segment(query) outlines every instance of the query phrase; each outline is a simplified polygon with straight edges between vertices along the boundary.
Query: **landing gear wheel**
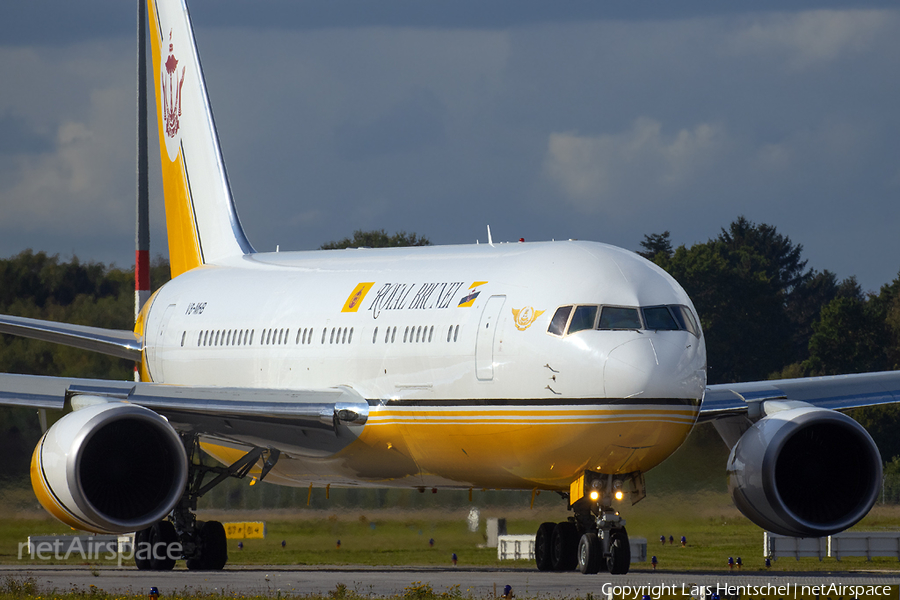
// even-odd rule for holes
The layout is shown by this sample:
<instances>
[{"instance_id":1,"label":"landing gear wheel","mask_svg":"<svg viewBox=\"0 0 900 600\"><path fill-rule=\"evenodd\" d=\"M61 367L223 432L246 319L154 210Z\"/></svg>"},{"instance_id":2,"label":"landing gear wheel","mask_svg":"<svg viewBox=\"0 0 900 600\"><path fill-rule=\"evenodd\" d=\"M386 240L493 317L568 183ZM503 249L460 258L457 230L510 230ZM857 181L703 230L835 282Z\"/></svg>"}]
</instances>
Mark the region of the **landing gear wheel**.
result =
<instances>
[{"instance_id":1,"label":"landing gear wheel","mask_svg":"<svg viewBox=\"0 0 900 600\"><path fill-rule=\"evenodd\" d=\"M151 545L150 559L150 570L157 571L164 571L173 570L177 559L171 557L170 548L171 545L178 542L178 537L174 525L168 521L162 521L155 524L149 528L149 540Z\"/></svg>"},{"instance_id":2,"label":"landing gear wheel","mask_svg":"<svg viewBox=\"0 0 900 600\"><path fill-rule=\"evenodd\" d=\"M557 524L554 528L551 540L551 562L554 570L559 571L573 571L577 563L577 529L574 523L568 522L563 522Z\"/></svg>"},{"instance_id":3,"label":"landing gear wheel","mask_svg":"<svg viewBox=\"0 0 900 600\"><path fill-rule=\"evenodd\" d=\"M199 557L189 559L186 566L190 570L221 570L227 562L227 540L224 527L219 521L210 521L198 526L199 545Z\"/></svg>"},{"instance_id":4,"label":"landing gear wheel","mask_svg":"<svg viewBox=\"0 0 900 600\"><path fill-rule=\"evenodd\" d=\"M586 533L581 536L578 547L577 556L577 568L583 574L596 574L601 570L602 562L602 549L599 538L596 533Z\"/></svg>"},{"instance_id":5,"label":"landing gear wheel","mask_svg":"<svg viewBox=\"0 0 900 600\"><path fill-rule=\"evenodd\" d=\"M539 571L548 571L553 570L552 553L552 546L551 546L553 531L557 524L551 522L541 523L537 531L534 550L536 565Z\"/></svg>"},{"instance_id":6,"label":"landing gear wheel","mask_svg":"<svg viewBox=\"0 0 900 600\"><path fill-rule=\"evenodd\" d=\"M610 530L610 538L609 551L606 559L608 571L612 574L626 574L629 570L631 558L630 546L626 530L623 527Z\"/></svg>"},{"instance_id":7,"label":"landing gear wheel","mask_svg":"<svg viewBox=\"0 0 900 600\"><path fill-rule=\"evenodd\" d=\"M135 564L138 570L145 571L152 570L150 554L151 543L150 536L151 528L147 528L136 532L134 539L134 548L133 546Z\"/></svg>"}]
</instances>

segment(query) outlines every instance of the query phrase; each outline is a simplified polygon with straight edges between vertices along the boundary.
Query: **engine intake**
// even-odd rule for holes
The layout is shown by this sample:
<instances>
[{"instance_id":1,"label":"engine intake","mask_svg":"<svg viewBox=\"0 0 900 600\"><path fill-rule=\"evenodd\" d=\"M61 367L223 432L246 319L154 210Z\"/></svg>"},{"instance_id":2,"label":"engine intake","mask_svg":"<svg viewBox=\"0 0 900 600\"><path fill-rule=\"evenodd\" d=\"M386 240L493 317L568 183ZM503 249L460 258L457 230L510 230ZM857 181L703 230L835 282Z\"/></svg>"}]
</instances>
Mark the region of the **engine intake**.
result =
<instances>
[{"instance_id":1,"label":"engine intake","mask_svg":"<svg viewBox=\"0 0 900 600\"><path fill-rule=\"evenodd\" d=\"M123 402L108 402L98 399L102 402L67 414L50 428L40 440L33 455L31 470L32 486L41 504L53 515L70 526L90 531L110 533L124 533L143 529L163 519L177 504L186 486L188 469L186 452L177 433L163 417L146 408Z\"/></svg>"},{"instance_id":2,"label":"engine intake","mask_svg":"<svg viewBox=\"0 0 900 600\"><path fill-rule=\"evenodd\" d=\"M799 537L819 537L839 532L853 525L865 516L876 501L882 478L881 456L873 440L866 430L850 417L834 411L810 406L806 406L782 411L761 419L745 432L734 447L728 461L729 486L735 505L756 524L774 533Z\"/></svg>"}]
</instances>

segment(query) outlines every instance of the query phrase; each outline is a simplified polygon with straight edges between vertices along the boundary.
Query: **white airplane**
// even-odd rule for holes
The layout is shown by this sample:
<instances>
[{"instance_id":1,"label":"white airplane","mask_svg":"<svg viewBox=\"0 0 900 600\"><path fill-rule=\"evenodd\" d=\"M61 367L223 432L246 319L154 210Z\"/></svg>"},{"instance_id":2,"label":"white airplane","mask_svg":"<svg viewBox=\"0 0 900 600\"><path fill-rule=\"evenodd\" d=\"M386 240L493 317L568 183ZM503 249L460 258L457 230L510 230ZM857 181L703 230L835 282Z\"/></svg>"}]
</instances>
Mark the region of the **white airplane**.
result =
<instances>
[{"instance_id":1,"label":"white airplane","mask_svg":"<svg viewBox=\"0 0 900 600\"><path fill-rule=\"evenodd\" d=\"M2 316L0 332L58 342L140 362L140 383L0 374L0 404L70 411L45 432L34 452L31 471L35 495L51 514L73 527L93 532L138 532L138 543L179 549L178 554L138 554L137 567L162 571L184 557L189 569L221 569L228 560L223 525L195 519L196 499L229 475L285 485L558 491L572 516L538 528L535 552L539 570L627 573L631 552L619 504L644 498L644 474L674 452L698 422L712 420L732 451L727 465L734 502L751 520L770 531L795 536L820 536L843 530L860 520L874 504L881 481L881 457L868 432L839 410L900 401L900 372L707 387L705 342L692 301L672 276L632 252L598 243L574 241L392 249L256 253L245 237L231 195L185 0L150 0L149 17L172 280L146 301L133 333ZM200 448L227 466L212 468L199 463Z\"/></svg>"}]
</instances>

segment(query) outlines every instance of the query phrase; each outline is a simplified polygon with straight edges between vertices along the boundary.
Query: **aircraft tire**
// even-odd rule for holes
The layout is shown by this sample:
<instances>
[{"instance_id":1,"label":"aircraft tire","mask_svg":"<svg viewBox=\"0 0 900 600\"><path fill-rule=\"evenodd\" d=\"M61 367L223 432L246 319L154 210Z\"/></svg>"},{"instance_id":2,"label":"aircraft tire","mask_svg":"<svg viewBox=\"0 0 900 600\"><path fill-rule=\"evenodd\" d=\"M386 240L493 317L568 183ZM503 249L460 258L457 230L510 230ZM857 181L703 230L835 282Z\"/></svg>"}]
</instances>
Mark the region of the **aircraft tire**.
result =
<instances>
[{"instance_id":1,"label":"aircraft tire","mask_svg":"<svg viewBox=\"0 0 900 600\"><path fill-rule=\"evenodd\" d=\"M630 545L626 530L624 527L611 530L610 534L611 536L609 548L609 553L606 559L608 571L612 574L626 574L629 570L631 558Z\"/></svg>"},{"instance_id":2,"label":"aircraft tire","mask_svg":"<svg viewBox=\"0 0 900 600\"><path fill-rule=\"evenodd\" d=\"M178 542L178 538L174 525L168 521L162 521L152 525L149 529L149 540L152 550L149 560L150 564L150 570L157 571L165 571L172 570L176 564L176 559L170 557L169 549L171 545ZM158 547L161 542L163 545L162 550Z\"/></svg>"},{"instance_id":3,"label":"aircraft tire","mask_svg":"<svg viewBox=\"0 0 900 600\"><path fill-rule=\"evenodd\" d=\"M550 522L545 522L540 525L537 531L534 550L536 565L539 571L549 571L553 570L552 553L552 546L551 546L553 531L557 524Z\"/></svg>"},{"instance_id":4,"label":"aircraft tire","mask_svg":"<svg viewBox=\"0 0 900 600\"><path fill-rule=\"evenodd\" d=\"M577 562L577 550L578 540L577 529L574 523L568 522L562 522L557 524L554 528L551 541L551 556L553 569L557 571L570 571L575 569Z\"/></svg>"},{"instance_id":5,"label":"aircraft tire","mask_svg":"<svg viewBox=\"0 0 900 600\"><path fill-rule=\"evenodd\" d=\"M200 556L187 560L187 569L192 570L222 570L227 561L227 540L224 527L219 521L209 521L200 525L198 533L200 549Z\"/></svg>"},{"instance_id":6,"label":"aircraft tire","mask_svg":"<svg viewBox=\"0 0 900 600\"><path fill-rule=\"evenodd\" d=\"M603 563L602 548L597 533L588 532L582 535L579 542L577 554L577 568L583 574L597 574L601 569Z\"/></svg>"},{"instance_id":7,"label":"aircraft tire","mask_svg":"<svg viewBox=\"0 0 900 600\"><path fill-rule=\"evenodd\" d=\"M152 570L152 563L149 554L146 553L146 549L150 543L150 534L151 528L147 528L136 532L134 539L134 558L137 569L141 571L147 571Z\"/></svg>"}]
</instances>

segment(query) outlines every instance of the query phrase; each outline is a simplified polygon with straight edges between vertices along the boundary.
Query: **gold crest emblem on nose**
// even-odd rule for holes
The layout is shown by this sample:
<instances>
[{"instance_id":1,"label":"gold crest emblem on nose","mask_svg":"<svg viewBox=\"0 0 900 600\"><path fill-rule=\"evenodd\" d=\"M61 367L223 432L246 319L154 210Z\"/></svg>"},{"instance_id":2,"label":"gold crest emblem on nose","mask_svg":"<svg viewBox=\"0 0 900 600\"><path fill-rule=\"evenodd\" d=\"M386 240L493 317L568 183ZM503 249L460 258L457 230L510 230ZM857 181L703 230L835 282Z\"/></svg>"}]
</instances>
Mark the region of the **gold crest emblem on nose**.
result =
<instances>
[{"instance_id":1,"label":"gold crest emblem on nose","mask_svg":"<svg viewBox=\"0 0 900 600\"><path fill-rule=\"evenodd\" d=\"M546 311L536 311L532 306L527 306L520 309L513 308L512 312L515 324L518 330L523 331L530 327L539 316Z\"/></svg>"}]
</instances>

